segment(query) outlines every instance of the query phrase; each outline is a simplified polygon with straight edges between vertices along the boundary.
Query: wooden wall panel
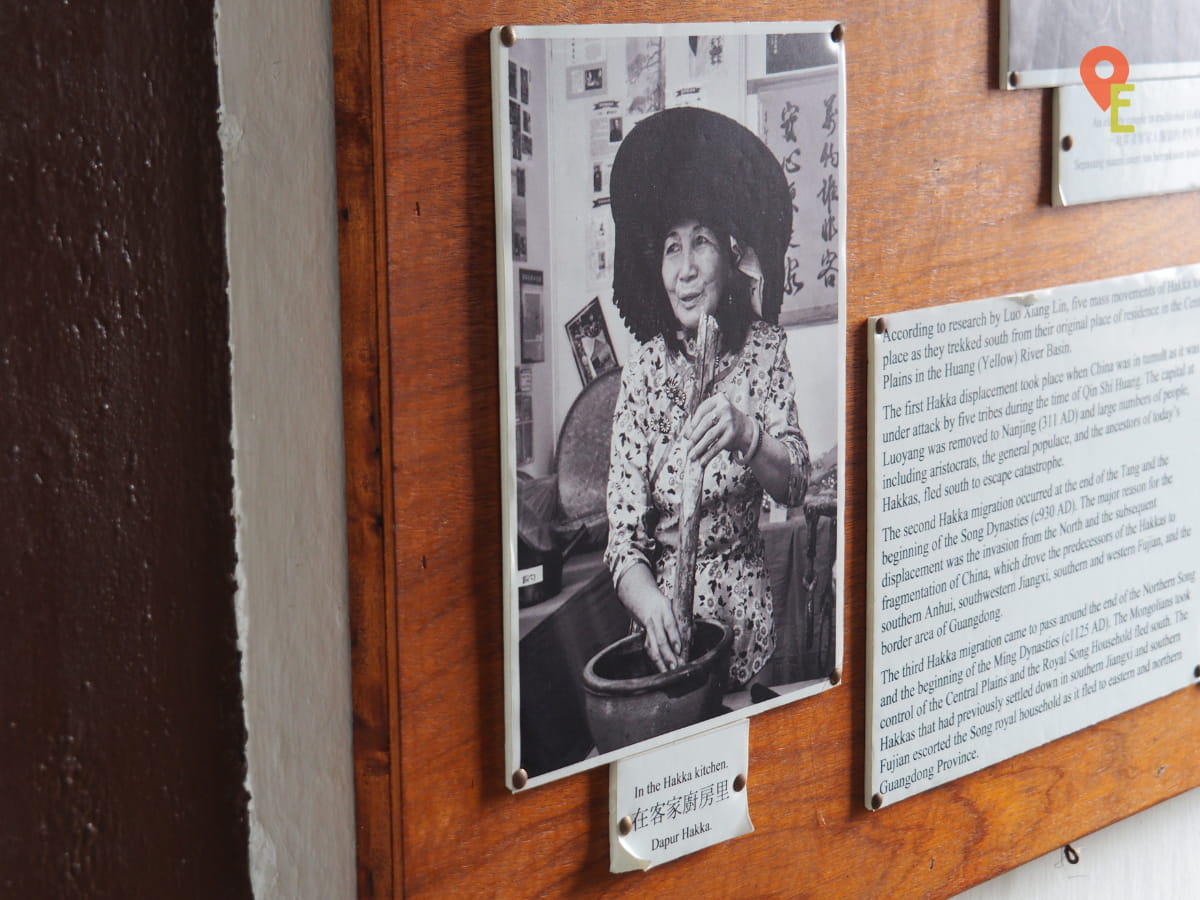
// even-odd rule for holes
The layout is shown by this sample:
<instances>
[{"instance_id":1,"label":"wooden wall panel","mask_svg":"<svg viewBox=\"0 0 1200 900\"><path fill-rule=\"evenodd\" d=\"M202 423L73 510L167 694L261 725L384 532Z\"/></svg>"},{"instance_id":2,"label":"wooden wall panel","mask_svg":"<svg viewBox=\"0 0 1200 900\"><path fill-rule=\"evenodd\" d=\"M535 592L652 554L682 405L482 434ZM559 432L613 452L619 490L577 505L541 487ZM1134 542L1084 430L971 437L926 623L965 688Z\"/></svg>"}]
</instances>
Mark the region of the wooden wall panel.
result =
<instances>
[{"instance_id":1,"label":"wooden wall panel","mask_svg":"<svg viewBox=\"0 0 1200 900\"><path fill-rule=\"evenodd\" d=\"M1049 207L1050 92L996 89L998 0L797 2L741 2L738 19L838 19L846 25L848 217L846 655L843 687L752 719L750 801L756 833L642 875L608 875L607 771L602 768L514 796L503 788L504 740L501 626L497 329L488 28L498 24L729 19L730 7L714 2L383 3L372 0L335 0L347 391L360 869L361 896L679 896L944 897L1200 783L1200 761L1182 737L1200 721L1200 690L1187 690L875 814L863 810L866 316L907 308L983 297L1200 261L1200 193L1057 210Z\"/></svg>"}]
</instances>

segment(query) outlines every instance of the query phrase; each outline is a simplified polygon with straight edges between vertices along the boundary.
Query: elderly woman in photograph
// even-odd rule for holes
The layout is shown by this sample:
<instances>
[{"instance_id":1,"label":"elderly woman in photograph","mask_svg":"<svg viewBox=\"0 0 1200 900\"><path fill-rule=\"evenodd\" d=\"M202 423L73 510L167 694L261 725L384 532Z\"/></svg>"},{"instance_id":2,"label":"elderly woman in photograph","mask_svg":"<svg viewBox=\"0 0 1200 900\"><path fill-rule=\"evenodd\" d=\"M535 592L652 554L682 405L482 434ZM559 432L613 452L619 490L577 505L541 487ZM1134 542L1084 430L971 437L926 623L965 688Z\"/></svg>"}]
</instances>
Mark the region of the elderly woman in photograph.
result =
<instances>
[{"instance_id":1,"label":"elderly woman in photograph","mask_svg":"<svg viewBox=\"0 0 1200 900\"><path fill-rule=\"evenodd\" d=\"M778 162L755 135L728 117L695 107L665 110L641 122L625 138L611 169L611 202L615 226L614 301L631 332L641 343L625 367L613 424L607 502L610 531L605 557L620 599L645 632L645 651L660 672L680 667L687 655L670 601L677 589L683 475L690 460L703 466L699 532L692 611L696 617L725 623L733 632L727 687L734 689L748 685L772 656L776 641L772 598L758 525L764 490L779 502L794 507L803 501L810 470L808 448L799 427L785 334L778 326L792 211L788 185ZM714 383L691 416L684 399L701 317L708 314L720 325Z\"/></svg>"}]
</instances>

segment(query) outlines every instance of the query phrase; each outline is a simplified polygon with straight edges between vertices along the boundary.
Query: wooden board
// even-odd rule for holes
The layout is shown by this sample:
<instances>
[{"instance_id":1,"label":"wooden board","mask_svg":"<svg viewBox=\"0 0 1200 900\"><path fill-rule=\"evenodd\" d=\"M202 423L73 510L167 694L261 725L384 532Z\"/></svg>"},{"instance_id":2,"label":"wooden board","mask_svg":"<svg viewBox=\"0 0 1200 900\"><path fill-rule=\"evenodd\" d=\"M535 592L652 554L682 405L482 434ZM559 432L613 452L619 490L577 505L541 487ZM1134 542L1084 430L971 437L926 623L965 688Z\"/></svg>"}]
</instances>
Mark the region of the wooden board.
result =
<instances>
[{"instance_id":1,"label":"wooden board","mask_svg":"<svg viewBox=\"0 0 1200 900\"><path fill-rule=\"evenodd\" d=\"M757 716L751 723L750 805L756 833L639 876L608 874L607 771L594 771L514 796L505 791L500 575L497 327L488 28L505 23L729 19L729 7L713 2L405 4L334 0L352 612L360 896L799 896L832 897L947 896L1200 783L1200 759L1186 738L1200 720L1200 690L1187 690L878 813L863 810L866 316L936 303L984 297L1200 261L1200 193L1064 209L1050 208L1050 93L1001 91L996 85L998 1L796 3L745 2L735 10L741 19L829 19L841 13L847 50L848 219L846 657L843 688Z\"/></svg>"}]
</instances>

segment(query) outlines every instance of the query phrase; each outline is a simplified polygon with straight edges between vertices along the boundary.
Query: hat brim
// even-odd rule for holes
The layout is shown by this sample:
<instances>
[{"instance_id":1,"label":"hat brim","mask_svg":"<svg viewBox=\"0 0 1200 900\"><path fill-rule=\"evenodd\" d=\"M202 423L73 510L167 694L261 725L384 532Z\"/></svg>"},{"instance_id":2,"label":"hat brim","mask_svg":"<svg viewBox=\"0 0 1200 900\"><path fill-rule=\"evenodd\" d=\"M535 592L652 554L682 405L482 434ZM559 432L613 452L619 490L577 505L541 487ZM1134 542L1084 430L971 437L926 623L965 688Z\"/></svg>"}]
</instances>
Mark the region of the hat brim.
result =
<instances>
[{"instance_id":1,"label":"hat brim","mask_svg":"<svg viewBox=\"0 0 1200 900\"><path fill-rule=\"evenodd\" d=\"M661 242L670 226L691 219L712 227L755 249L762 271L762 318L777 324L782 301L786 255L791 234L793 212L788 184L779 162L759 138L736 121L713 111L691 107L664 110L642 121L626 135L614 161L611 177L611 207L615 228L613 299L631 332L642 342L672 326L657 298L661 292Z\"/></svg>"}]
</instances>

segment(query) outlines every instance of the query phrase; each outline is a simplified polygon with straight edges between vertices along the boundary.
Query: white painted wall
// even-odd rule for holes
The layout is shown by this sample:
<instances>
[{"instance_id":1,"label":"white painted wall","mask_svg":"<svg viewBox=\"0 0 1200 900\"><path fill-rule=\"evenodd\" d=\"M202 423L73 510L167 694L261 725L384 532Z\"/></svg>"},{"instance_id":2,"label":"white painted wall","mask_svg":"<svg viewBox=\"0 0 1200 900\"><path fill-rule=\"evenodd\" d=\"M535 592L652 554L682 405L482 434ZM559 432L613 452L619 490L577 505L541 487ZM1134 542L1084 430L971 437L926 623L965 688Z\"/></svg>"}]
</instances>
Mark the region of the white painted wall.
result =
<instances>
[{"instance_id":1,"label":"white painted wall","mask_svg":"<svg viewBox=\"0 0 1200 900\"><path fill-rule=\"evenodd\" d=\"M256 898L339 900L356 896L347 583L330 12L328 0L218 0L217 27L221 89L231 324L238 573L237 603L246 715L252 882Z\"/></svg>"},{"instance_id":2,"label":"white painted wall","mask_svg":"<svg viewBox=\"0 0 1200 900\"><path fill-rule=\"evenodd\" d=\"M229 250L240 630L248 737L248 786L251 793L251 865L256 898L347 900L355 897L352 764L341 414L329 0L220 0L218 26ZM1193 791L1091 836L1072 840L1082 859L1073 867L1053 853L959 895L967 900L1167 900L1200 896L1200 854L1193 849L1200 830L1200 791Z\"/></svg>"},{"instance_id":3,"label":"white painted wall","mask_svg":"<svg viewBox=\"0 0 1200 900\"><path fill-rule=\"evenodd\" d=\"M1080 857L1076 865L1067 864L1061 851L1055 851L959 895L960 900L1186 900L1200 896L1200 855L1196 851L1196 838L1200 831L1200 790L1193 790L1088 836L1069 841ZM1193 725L1181 723L1178 737L1183 740L1196 733Z\"/></svg>"}]
</instances>

